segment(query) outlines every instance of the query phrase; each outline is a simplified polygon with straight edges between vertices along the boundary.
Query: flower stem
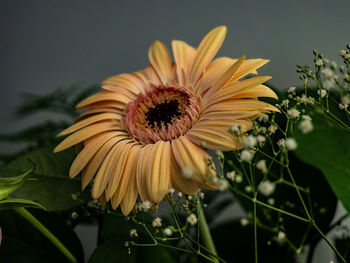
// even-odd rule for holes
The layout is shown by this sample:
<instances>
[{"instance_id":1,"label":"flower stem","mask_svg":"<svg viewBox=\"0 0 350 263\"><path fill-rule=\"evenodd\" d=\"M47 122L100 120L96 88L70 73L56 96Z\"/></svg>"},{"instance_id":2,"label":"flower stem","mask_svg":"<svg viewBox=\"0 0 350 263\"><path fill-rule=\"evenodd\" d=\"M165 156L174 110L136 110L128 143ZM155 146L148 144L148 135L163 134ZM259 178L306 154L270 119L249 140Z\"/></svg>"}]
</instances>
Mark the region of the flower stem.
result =
<instances>
[{"instance_id":1,"label":"flower stem","mask_svg":"<svg viewBox=\"0 0 350 263\"><path fill-rule=\"evenodd\" d=\"M24 208L15 208L14 211L20 215L36 228L39 231L47 238L50 240L52 244L56 246L67 258L70 262L75 263L79 262L78 261L71 253L54 235L40 222L28 211Z\"/></svg>"},{"instance_id":2,"label":"flower stem","mask_svg":"<svg viewBox=\"0 0 350 263\"><path fill-rule=\"evenodd\" d=\"M206 220L202 207L200 202L198 202L197 207L198 218L199 230L201 234L205 247L210 251L210 253L216 256L217 256L217 252L207 223ZM216 257L212 256L209 257L215 262L218 263L219 261Z\"/></svg>"}]
</instances>

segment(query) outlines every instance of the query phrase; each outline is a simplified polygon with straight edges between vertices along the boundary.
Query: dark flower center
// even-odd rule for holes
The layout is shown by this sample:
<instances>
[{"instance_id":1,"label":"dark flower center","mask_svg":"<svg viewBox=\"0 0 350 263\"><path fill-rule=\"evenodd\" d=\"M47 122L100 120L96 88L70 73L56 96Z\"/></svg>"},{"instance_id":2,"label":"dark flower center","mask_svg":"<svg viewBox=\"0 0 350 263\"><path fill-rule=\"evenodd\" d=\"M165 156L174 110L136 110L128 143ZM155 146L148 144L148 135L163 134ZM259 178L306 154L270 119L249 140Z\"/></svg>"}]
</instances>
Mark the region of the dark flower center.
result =
<instances>
[{"instance_id":1,"label":"dark flower center","mask_svg":"<svg viewBox=\"0 0 350 263\"><path fill-rule=\"evenodd\" d=\"M155 107L150 109L146 114L145 112L145 118L148 124L151 128L155 128L156 125L159 129L164 125L167 126L167 125L172 123L174 120L182 115L182 113L179 109L179 101L177 100L172 100L170 101L166 101L166 102L155 105Z\"/></svg>"}]
</instances>

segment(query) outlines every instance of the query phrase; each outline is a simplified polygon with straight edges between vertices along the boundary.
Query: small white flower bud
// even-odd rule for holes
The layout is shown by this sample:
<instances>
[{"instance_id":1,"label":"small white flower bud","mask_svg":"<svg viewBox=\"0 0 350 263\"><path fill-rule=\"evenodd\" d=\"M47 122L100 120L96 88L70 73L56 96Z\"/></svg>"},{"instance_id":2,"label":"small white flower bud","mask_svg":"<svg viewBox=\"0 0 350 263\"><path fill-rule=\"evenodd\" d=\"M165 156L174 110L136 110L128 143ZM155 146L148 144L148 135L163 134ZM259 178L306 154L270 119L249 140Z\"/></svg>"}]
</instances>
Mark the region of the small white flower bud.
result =
<instances>
[{"instance_id":1,"label":"small white flower bud","mask_svg":"<svg viewBox=\"0 0 350 263\"><path fill-rule=\"evenodd\" d=\"M194 225L197 223L197 218L195 214L192 214L188 216L186 220L187 222L193 226Z\"/></svg>"},{"instance_id":2,"label":"small white flower bud","mask_svg":"<svg viewBox=\"0 0 350 263\"><path fill-rule=\"evenodd\" d=\"M291 109L287 111L288 116L291 118L295 119L299 117L300 113L297 109Z\"/></svg>"},{"instance_id":3,"label":"small white flower bud","mask_svg":"<svg viewBox=\"0 0 350 263\"><path fill-rule=\"evenodd\" d=\"M184 167L182 167L182 175L186 178L191 178L193 174L193 172L190 167L186 166Z\"/></svg>"},{"instance_id":4,"label":"small white flower bud","mask_svg":"<svg viewBox=\"0 0 350 263\"><path fill-rule=\"evenodd\" d=\"M241 153L240 157L241 161L250 162L252 160L253 156L253 154L248 150L243 150Z\"/></svg>"},{"instance_id":5,"label":"small white flower bud","mask_svg":"<svg viewBox=\"0 0 350 263\"><path fill-rule=\"evenodd\" d=\"M263 195L268 196L272 194L275 190L275 184L274 184L267 180L263 181L259 184L258 190L263 194Z\"/></svg>"},{"instance_id":6,"label":"small white flower bud","mask_svg":"<svg viewBox=\"0 0 350 263\"><path fill-rule=\"evenodd\" d=\"M242 143L244 147L250 149L255 147L253 146L255 146L257 142L257 138L255 136L251 135L250 135L248 136L247 136L244 138Z\"/></svg>"},{"instance_id":7,"label":"small white flower bud","mask_svg":"<svg viewBox=\"0 0 350 263\"><path fill-rule=\"evenodd\" d=\"M324 64L322 59L318 59L317 61L316 59L315 65L319 67L323 66L323 64Z\"/></svg>"},{"instance_id":8,"label":"small white flower bud","mask_svg":"<svg viewBox=\"0 0 350 263\"><path fill-rule=\"evenodd\" d=\"M285 141L285 145L287 149L292 151L297 149L297 143L294 138L287 138Z\"/></svg>"},{"instance_id":9,"label":"small white flower bud","mask_svg":"<svg viewBox=\"0 0 350 263\"><path fill-rule=\"evenodd\" d=\"M249 224L249 220L245 218L241 218L240 220L241 226L245 226Z\"/></svg>"},{"instance_id":10,"label":"small white flower bud","mask_svg":"<svg viewBox=\"0 0 350 263\"><path fill-rule=\"evenodd\" d=\"M322 90L317 90L318 95L322 98L326 96L327 92L325 89L320 89Z\"/></svg>"},{"instance_id":11,"label":"small white flower bud","mask_svg":"<svg viewBox=\"0 0 350 263\"><path fill-rule=\"evenodd\" d=\"M166 236L171 236L172 234L172 230L169 228L165 228L163 231Z\"/></svg>"},{"instance_id":12,"label":"small white flower bud","mask_svg":"<svg viewBox=\"0 0 350 263\"><path fill-rule=\"evenodd\" d=\"M162 221L161 218L158 217L154 219L152 223L152 226L155 227L161 227L162 223L160 222Z\"/></svg>"},{"instance_id":13,"label":"small white flower bud","mask_svg":"<svg viewBox=\"0 0 350 263\"><path fill-rule=\"evenodd\" d=\"M256 164L257 169L261 170L264 174L267 170L266 161L267 160L259 160Z\"/></svg>"},{"instance_id":14,"label":"small white flower bud","mask_svg":"<svg viewBox=\"0 0 350 263\"><path fill-rule=\"evenodd\" d=\"M230 171L232 172L227 172L226 175L227 179L232 180L234 180L235 176L235 171Z\"/></svg>"},{"instance_id":15,"label":"small white flower bud","mask_svg":"<svg viewBox=\"0 0 350 263\"><path fill-rule=\"evenodd\" d=\"M306 134L312 131L313 129L313 125L311 120L307 119L303 119L299 124L298 127L302 132L302 133Z\"/></svg>"},{"instance_id":16,"label":"small white flower bud","mask_svg":"<svg viewBox=\"0 0 350 263\"><path fill-rule=\"evenodd\" d=\"M130 232L130 237L138 237L138 234L136 229L131 229Z\"/></svg>"}]
</instances>

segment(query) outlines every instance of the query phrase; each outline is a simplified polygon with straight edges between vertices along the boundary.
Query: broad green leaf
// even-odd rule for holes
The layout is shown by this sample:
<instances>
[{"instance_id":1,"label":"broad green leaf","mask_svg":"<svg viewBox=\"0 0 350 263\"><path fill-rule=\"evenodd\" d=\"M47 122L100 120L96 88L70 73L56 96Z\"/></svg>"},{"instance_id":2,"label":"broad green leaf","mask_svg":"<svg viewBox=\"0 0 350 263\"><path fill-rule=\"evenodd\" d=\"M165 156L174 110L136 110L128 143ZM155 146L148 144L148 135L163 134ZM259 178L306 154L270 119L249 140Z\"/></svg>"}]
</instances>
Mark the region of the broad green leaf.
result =
<instances>
[{"instance_id":1,"label":"broad green leaf","mask_svg":"<svg viewBox=\"0 0 350 263\"><path fill-rule=\"evenodd\" d=\"M1 200L7 197L24 183L25 179L33 172L34 168L34 166L31 167L33 168L31 168L23 174L18 176L4 178L0 178L0 200Z\"/></svg>"},{"instance_id":2,"label":"broad green leaf","mask_svg":"<svg viewBox=\"0 0 350 263\"><path fill-rule=\"evenodd\" d=\"M88 262L89 263L113 263L117 262L130 263L136 263L136 255L134 249L130 255L128 252L128 248L124 246L125 242L124 240L124 242L119 238L113 238L115 239L110 239L107 241L98 246L93 253Z\"/></svg>"},{"instance_id":3,"label":"broad green leaf","mask_svg":"<svg viewBox=\"0 0 350 263\"><path fill-rule=\"evenodd\" d=\"M36 180L26 181L22 186L12 193L11 197L31 200L37 202L45 207L50 211L58 211L70 209L80 205L82 200L81 199L86 200L88 195L87 193L81 194L80 179L69 179L68 172L71 164L74 158L74 153L73 149L55 154L52 151L54 147L49 147L36 150L24 155L12 162L0 168L0 173L2 177L12 177L25 172L29 170L34 162L35 166L35 170L31 178ZM80 193L80 200L72 200L72 194Z\"/></svg>"},{"instance_id":4,"label":"broad green leaf","mask_svg":"<svg viewBox=\"0 0 350 263\"><path fill-rule=\"evenodd\" d=\"M64 263L68 262L66 258L52 243L27 221L16 213L10 210L0 211L0 224L2 229L3 239L0 249L0 262L11 263L25 262L36 263ZM83 249L77 236L71 227L66 224L63 218L55 214L53 215L41 210L29 209L30 213L50 230L81 263L84 262Z\"/></svg>"},{"instance_id":5,"label":"broad green leaf","mask_svg":"<svg viewBox=\"0 0 350 263\"><path fill-rule=\"evenodd\" d=\"M306 162L318 168L322 171L335 194L343 204L349 213L350 211L350 132L321 122L315 119L314 121L314 130L307 134L302 134L298 129L295 135L298 143L298 147L296 151L297 156Z\"/></svg>"},{"instance_id":6,"label":"broad green leaf","mask_svg":"<svg viewBox=\"0 0 350 263\"><path fill-rule=\"evenodd\" d=\"M167 249L158 246L144 247L132 246L126 247L125 243L132 240L137 243L152 244L153 242L143 227L139 225L127 220L127 218L121 215L114 215L108 214L103 216L100 235L102 243L98 246L89 260L88 263L98 263L102 262L107 263L117 262L134 263L150 262L159 263L167 262L168 263L175 263L174 257ZM136 229L138 234L138 238L130 238L130 229ZM148 214L143 214L142 217L147 221L151 218Z\"/></svg>"},{"instance_id":7,"label":"broad green leaf","mask_svg":"<svg viewBox=\"0 0 350 263\"><path fill-rule=\"evenodd\" d=\"M20 199L3 199L5 200L0 200L0 211L3 210L12 209L22 207L32 207L41 209L46 210L46 208L39 204L35 202L30 200Z\"/></svg>"}]
</instances>

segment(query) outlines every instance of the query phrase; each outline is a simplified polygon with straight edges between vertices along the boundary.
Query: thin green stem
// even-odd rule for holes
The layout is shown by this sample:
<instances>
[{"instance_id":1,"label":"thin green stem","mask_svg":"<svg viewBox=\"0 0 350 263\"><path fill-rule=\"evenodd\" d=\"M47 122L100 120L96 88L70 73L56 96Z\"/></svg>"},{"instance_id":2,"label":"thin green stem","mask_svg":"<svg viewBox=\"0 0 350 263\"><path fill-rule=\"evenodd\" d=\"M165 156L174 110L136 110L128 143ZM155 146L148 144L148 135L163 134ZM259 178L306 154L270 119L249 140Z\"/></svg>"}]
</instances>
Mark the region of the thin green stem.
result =
<instances>
[{"instance_id":1,"label":"thin green stem","mask_svg":"<svg viewBox=\"0 0 350 263\"><path fill-rule=\"evenodd\" d=\"M55 246L63 253L70 262L77 263L78 261L73 255L48 229L40 222L28 211L24 208L15 208L14 211L24 218L46 237Z\"/></svg>"},{"instance_id":2,"label":"thin green stem","mask_svg":"<svg viewBox=\"0 0 350 263\"><path fill-rule=\"evenodd\" d=\"M257 222L256 205L256 198L254 198L253 203L253 216L254 232L254 245L255 259L255 263L258 263L258 253L257 236Z\"/></svg>"},{"instance_id":3,"label":"thin green stem","mask_svg":"<svg viewBox=\"0 0 350 263\"><path fill-rule=\"evenodd\" d=\"M315 228L327 243L337 255L342 261L342 262L346 263L346 261L341 255L331 242L330 242L326 236L319 228L316 224L317 223L313 222L313 225Z\"/></svg>"},{"instance_id":4,"label":"thin green stem","mask_svg":"<svg viewBox=\"0 0 350 263\"><path fill-rule=\"evenodd\" d=\"M217 255L217 252L207 223L205 217L200 201L197 205L198 221L200 231L204 244L207 248L212 254ZM219 261L216 257L212 256L211 257L213 261L214 262L218 263Z\"/></svg>"},{"instance_id":5,"label":"thin green stem","mask_svg":"<svg viewBox=\"0 0 350 263\"><path fill-rule=\"evenodd\" d=\"M302 221L306 222L310 222L310 219L307 219L291 213L286 211L269 205L265 203L258 200L256 200L256 203L260 205L268 208L275 211L289 216L299 220Z\"/></svg>"},{"instance_id":6,"label":"thin green stem","mask_svg":"<svg viewBox=\"0 0 350 263\"><path fill-rule=\"evenodd\" d=\"M288 166L287 168L287 171L297 192L298 195L304 209L307 216L310 220L312 219L307 208L303 199L300 192L298 187L290 170Z\"/></svg>"}]
</instances>

